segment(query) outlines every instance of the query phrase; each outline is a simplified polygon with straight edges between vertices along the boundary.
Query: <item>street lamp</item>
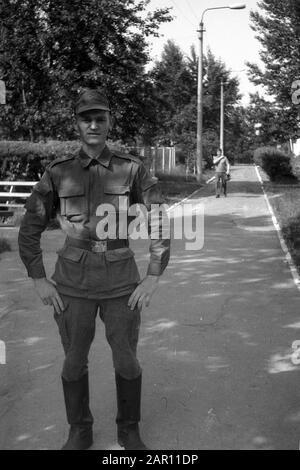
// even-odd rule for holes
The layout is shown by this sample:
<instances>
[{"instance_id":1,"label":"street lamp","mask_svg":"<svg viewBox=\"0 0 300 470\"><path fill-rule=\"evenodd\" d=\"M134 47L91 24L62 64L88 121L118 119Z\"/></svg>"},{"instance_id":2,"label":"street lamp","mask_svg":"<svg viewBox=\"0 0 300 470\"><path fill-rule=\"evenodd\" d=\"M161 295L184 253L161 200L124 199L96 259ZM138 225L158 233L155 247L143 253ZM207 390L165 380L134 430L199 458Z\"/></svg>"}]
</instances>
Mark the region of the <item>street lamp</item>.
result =
<instances>
[{"instance_id":1,"label":"street lamp","mask_svg":"<svg viewBox=\"0 0 300 470\"><path fill-rule=\"evenodd\" d=\"M221 99L220 112L220 148L222 152L222 156L224 153L224 85L225 83L222 78L221 83L221 95L220 101Z\"/></svg>"},{"instance_id":2,"label":"street lamp","mask_svg":"<svg viewBox=\"0 0 300 470\"><path fill-rule=\"evenodd\" d=\"M210 8L204 9L201 19L199 31L199 51L198 74L198 80L197 103L197 154L196 152L197 160L197 178L200 182L202 178L202 171L203 149L203 46L204 20L204 16L207 11L212 10L226 9L239 10L247 8L245 4L233 4L233 5L217 7Z\"/></svg>"}]
</instances>

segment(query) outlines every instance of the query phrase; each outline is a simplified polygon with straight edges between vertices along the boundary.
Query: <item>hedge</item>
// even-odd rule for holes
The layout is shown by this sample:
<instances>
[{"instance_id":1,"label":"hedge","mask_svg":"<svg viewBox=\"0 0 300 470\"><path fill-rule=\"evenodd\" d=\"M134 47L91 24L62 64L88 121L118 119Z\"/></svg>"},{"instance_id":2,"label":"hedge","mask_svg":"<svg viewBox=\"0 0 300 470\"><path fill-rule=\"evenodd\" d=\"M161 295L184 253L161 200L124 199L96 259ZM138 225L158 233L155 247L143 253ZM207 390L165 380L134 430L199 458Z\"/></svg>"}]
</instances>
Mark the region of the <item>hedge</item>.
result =
<instances>
[{"instance_id":1,"label":"hedge","mask_svg":"<svg viewBox=\"0 0 300 470\"><path fill-rule=\"evenodd\" d=\"M276 182L284 180L288 180L293 181L298 180L293 173L291 162L291 157L280 150L276 148L270 147L262 147L255 150L254 155L254 159L255 163L262 167L269 177L271 181Z\"/></svg>"},{"instance_id":2,"label":"hedge","mask_svg":"<svg viewBox=\"0 0 300 470\"><path fill-rule=\"evenodd\" d=\"M46 165L51 161L57 158L67 156L73 154L79 149L80 145L79 141L68 141L64 142L56 141L50 141L46 143L33 143L25 141L2 141L0 144L0 179L17 180L36 180L40 178Z\"/></svg>"},{"instance_id":3,"label":"hedge","mask_svg":"<svg viewBox=\"0 0 300 470\"><path fill-rule=\"evenodd\" d=\"M2 141L0 144L0 179L7 180L34 181L40 179L47 164L55 159L72 155L78 151L81 145L79 141L53 141L34 143L26 141ZM126 147L117 142L108 142L109 147L116 150L121 150L126 152Z\"/></svg>"}]
</instances>

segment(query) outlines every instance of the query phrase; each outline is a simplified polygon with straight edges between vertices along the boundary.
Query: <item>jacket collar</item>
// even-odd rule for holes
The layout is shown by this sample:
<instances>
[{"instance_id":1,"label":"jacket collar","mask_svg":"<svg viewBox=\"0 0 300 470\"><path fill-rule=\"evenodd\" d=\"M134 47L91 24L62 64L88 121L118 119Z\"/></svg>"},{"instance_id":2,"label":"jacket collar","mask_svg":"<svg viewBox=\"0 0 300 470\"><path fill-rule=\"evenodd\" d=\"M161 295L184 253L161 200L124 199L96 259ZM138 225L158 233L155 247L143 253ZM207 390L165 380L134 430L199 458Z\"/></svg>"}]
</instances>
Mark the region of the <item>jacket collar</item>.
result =
<instances>
[{"instance_id":1,"label":"jacket collar","mask_svg":"<svg viewBox=\"0 0 300 470\"><path fill-rule=\"evenodd\" d=\"M91 162L95 161L101 164L107 168L108 168L112 157L112 153L111 152L107 146L105 146L103 150L99 156L97 158L93 158L87 155L82 148L80 149L78 157L81 164L83 168L84 168L88 167Z\"/></svg>"}]
</instances>

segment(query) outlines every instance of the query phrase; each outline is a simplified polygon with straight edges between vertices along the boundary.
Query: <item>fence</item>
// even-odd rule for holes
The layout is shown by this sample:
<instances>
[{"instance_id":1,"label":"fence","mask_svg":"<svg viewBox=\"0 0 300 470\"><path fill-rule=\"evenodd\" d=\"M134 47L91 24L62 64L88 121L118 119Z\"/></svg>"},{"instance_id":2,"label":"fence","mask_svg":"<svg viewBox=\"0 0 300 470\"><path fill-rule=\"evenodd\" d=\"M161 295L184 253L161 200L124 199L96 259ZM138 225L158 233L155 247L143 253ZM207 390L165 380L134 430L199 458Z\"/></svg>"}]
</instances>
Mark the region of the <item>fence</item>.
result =
<instances>
[{"instance_id":1,"label":"fence","mask_svg":"<svg viewBox=\"0 0 300 470\"><path fill-rule=\"evenodd\" d=\"M175 168L176 164L176 147L128 147L125 149L129 152L135 153L143 159L144 159L146 163L152 174L154 174L157 172L171 172Z\"/></svg>"},{"instance_id":2,"label":"fence","mask_svg":"<svg viewBox=\"0 0 300 470\"><path fill-rule=\"evenodd\" d=\"M14 215L14 211L8 209L23 208L24 206L24 199L25 200L30 196L31 192L15 192L14 187L21 188L33 187L37 182L19 181L5 181L0 183L0 187L9 187L9 191L0 191L0 226L9 226L8 219ZM19 203L15 202L16 199L21 199L23 202ZM5 202L1 201L5 200Z\"/></svg>"},{"instance_id":3,"label":"fence","mask_svg":"<svg viewBox=\"0 0 300 470\"><path fill-rule=\"evenodd\" d=\"M295 155L299 156L300 154L300 139L299 139L294 142L291 139L290 142L290 146L291 150Z\"/></svg>"},{"instance_id":4,"label":"fence","mask_svg":"<svg viewBox=\"0 0 300 470\"><path fill-rule=\"evenodd\" d=\"M8 199L5 203L1 202L0 203L0 208L3 207L13 207L15 208L24 206L24 204L17 204L13 202L9 202L9 199L14 199L18 198L25 199L30 196L31 192L30 193L18 192L14 192L14 187L32 187L38 182L18 181L3 181L5 182L0 182L0 186L7 187L9 186L10 188L8 192L0 192L0 198L3 199L8 198Z\"/></svg>"}]
</instances>

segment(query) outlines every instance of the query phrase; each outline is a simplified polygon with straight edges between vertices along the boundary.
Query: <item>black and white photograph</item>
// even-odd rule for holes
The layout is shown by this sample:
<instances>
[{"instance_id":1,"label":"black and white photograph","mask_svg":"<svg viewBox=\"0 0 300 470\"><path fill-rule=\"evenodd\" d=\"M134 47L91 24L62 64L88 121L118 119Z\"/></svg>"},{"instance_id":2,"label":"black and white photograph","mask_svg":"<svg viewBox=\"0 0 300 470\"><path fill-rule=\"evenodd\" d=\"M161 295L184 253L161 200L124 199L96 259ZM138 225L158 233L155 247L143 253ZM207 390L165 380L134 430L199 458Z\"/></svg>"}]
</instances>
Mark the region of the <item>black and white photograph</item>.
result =
<instances>
[{"instance_id":1,"label":"black and white photograph","mask_svg":"<svg viewBox=\"0 0 300 470\"><path fill-rule=\"evenodd\" d=\"M300 450L300 0L247 0L243 2L210 0L4 0L0 2L0 450L21 451L93 450L99 464L135 467L139 464L199 465L201 451Z\"/></svg>"}]
</instances>

